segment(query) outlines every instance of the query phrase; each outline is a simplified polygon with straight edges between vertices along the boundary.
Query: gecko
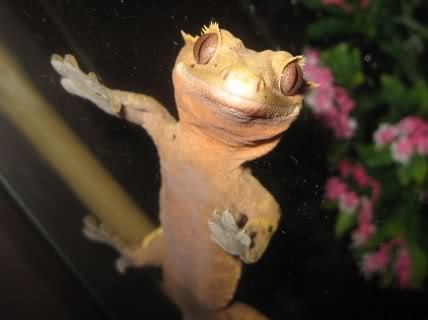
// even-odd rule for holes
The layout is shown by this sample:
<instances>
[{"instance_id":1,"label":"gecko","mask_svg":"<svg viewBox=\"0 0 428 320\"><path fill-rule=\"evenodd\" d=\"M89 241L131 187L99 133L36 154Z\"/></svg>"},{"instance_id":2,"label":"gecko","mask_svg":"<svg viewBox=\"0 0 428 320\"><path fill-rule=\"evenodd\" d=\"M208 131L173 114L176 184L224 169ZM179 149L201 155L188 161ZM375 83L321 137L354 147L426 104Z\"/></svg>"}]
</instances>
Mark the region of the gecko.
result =
<instances>
[{"instance_id":1,"label":"gecko","mask_svg":"<svg viewBox=\"0 0 428 320\"><path fill-rule=\"evenodd\" d=\"M118 269L123 269L130 264L134 266L159 266L162 270L163 289L182 312L184 319L191 320L205 319L212 320L259 320L268 319L253 307L233 300L240 278L243 265L254 263L261 258L278 226L281 214L279 205L272 195L252 174L246 163L270 152L278 143L282 135L298 116L301 109L304 93L312 84L303 78L304 56L294 56L288 52L267 50L259 52L246 48L242 41L215 23L203 27L200 36L192 36L182 31L184 45L177 56L172 75L178 119L172 116L163 105L154 98L143 94L110 89L102 84L94 73L83 73L73 55L53 55L50 62L61 77L61 83L67 92L89 100L105 112L138 125L145 129L156 145L160 163L161 185L159 196L160 226L144 238L138 247L127 247L109 232L100 232L101 226L91 219L86 219L86 234L94 240L107 239L124 255Z\"/></svg>"}]
</instances>

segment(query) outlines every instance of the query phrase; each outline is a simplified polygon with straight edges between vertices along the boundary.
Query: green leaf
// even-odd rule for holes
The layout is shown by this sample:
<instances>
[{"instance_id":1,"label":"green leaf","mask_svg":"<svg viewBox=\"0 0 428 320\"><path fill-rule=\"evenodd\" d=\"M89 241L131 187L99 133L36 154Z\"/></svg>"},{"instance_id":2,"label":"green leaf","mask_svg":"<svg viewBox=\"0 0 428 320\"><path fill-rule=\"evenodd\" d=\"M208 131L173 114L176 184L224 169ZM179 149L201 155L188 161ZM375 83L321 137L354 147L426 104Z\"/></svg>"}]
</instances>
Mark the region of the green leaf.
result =
<instances>
[{"instance_id":1,"label":"green leaf","mask_svg":"<svg viewBox=\"0 0 428 320\"><path fill-rule=\"evenodd\" d=\"M418 79L415 83L413 88L411 90L410 95L414 104L418 106L418 108L417 113L422 116L428 118L428 86L427 82L422 79Z\"/></svg>"},{"instance_id":2,"label":"green leaf","mask_svg":"<svg viewBox=\"0 0 428 320\"><path fill-rule=\"evenodd\" d=\"M393 272L389 269L388 269L381 275L383 276L379 279L379 283L382 288L389 288L394 284L395 276Z\"/></svg>"},{"instance_id":3,"label":"green leaf","mask_svg":"<svg viewBox=\"0 0 428 320\"><path fill-rule=\"evenodd\" d=\"M383 226L380 226L378 230L379 236L385 239L394 238L401 235L405 234L406 230L406 228L403 224L400 218L394 217L393 218L389 218L384 222Z\"/></svg>"},{"instance_id":4,"label":"green leaf","mask_svg":"<svg viewBox=\"0 0 428 320\"><path fill-rule=\"evenodd\" d=\"M339 238L341 237L354 226L355 226L356 222L356 215L354 214L343 212L339 212L339 213L336 220L335 233L336 237Z\"/></svg>"},{"instance_id":5,"label":"green leaf","mask_svg":"<svg viewBox=\"0 0 428 320\"><path fill-rule=\"evenodd\" d=\"M428 174L428 162L424 157L419 155L414 155L416 156L413 156L411 161L409 165L410 167L411 175L412 179L417 185L422 186L427 178Z\"/></svg>"},{"instance_id":6,"label":"green leaf","mask_svg":"<svg viewBox=\"0 0 428 320\"><path fill-rule=\"evenodd\" d=\"M303 5L310 9L319 9L324 7L325 6L321 0L302 0Z\"/></svg>"},{"instance_id":7,"label":"green leaf","mask_svg":"<svg viewBox=\"0 0 428 320\"><path fill-rule=\"evenodd\" d=\"M394 163L393 162L390 152L388 148L384 148L380 149L376 148L373 144L360 144L355 147L359 155L364 161L365 164L369 167L375 168L379 167L388 166Z\"/></svg>"},{"instance_id":8,"label":"green leaf","mask_svg":"<svg viewBox=\"0 0 428 320\"><path fill-rule=\"evenodd\" d=\"M422 285L425 278L426 278L428 269L428 264L427 257L425 253L419 246L413 245L410 248L411 254L413 261L412 275L412 279L415 285L418 286Z\"/></svg>"},{"instance_id":9,"label":"green leaf","mask_svg":"<svg viewBox=\"0 0 428 320\"><path fill-rule=\"evenodd\" d=\"M420 155L413 155L410 161L407 165L400 166L398 170L398 175L401 183L406 186L413 182L414 183L419 186L422 186L428 178L428 160L424 157Z\"/></svg>"},{"instance_id":10,"label":"green leaf","mask_svg":"<svg viewBox=\"0 0 428 320\"><path fill-rule=\"evenodd\" d=\"M402 165L398 167L398 176L400 183L404 186L406 186L410 184L412 180L412 175L413 175L412 171L411 166L407 165Z\"/></svg>"},{"instance_id":11,"label":"green leaf","mask_svg":"<svg viewBox=\"0 0 428 320\"><path fill-rule=\"evenodd\" d=\"M307 32L309 37L316 40L321 39L327 36L330 36L346 34L352 32L350 29L349 22L343 19L331 17L327 17L314 22L308 27Z\"/></svg>"},{"instance_id":12,"label":"green leaf","mask_svg":"<svg viewBox=\"0 0 428 320\"><path fill-rule=\"evenodd\" d=\"M327 210L336 209L337 207L337 202L333 201L323 201L321 205L323 209Z\"/></svg>"},{"instance_id":13,"label":"green leaf","mask_svg":"<svg viewBox=\"0 0 428 320\"><path fill-rule=\"evenodd\" d=\"M381 77L382 92L381 90L382 99L387 103L389 107L393 107L398 108L403 110L408 109L409 103L409 91L401 81L401 80L396 77L391 75L383 74Z\"/></svg>"},{"instance_id":14,"label":"green leaf","mask_svg":"<svg viewBox=\"0 0 428 320\"><path fill-rule=\"evenodd\" d=\"M361 54L359 49L350 47L347 43L341 43L340 44L323 52L321 56L322 61L329 67L332 69L335 75L337 83L349 89L355 88L363 83L365 78L361 66Z\"/></svg>"}]
</instances>

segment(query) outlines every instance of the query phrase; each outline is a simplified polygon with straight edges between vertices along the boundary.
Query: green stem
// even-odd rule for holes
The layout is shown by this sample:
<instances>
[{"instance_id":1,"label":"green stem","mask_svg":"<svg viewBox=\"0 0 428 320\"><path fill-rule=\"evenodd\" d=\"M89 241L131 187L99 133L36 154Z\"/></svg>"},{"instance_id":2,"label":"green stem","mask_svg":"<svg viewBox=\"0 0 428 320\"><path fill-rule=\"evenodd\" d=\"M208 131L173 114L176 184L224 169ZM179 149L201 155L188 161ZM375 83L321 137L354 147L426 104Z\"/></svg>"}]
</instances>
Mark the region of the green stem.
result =
<instances>
[{"instance_id":1,"label":"green stem","mask_svg":"<svg viewBox=\"0 0 428 320\"><path fill-rule=\"evenodd\" d=\"M416 32L422 37L426 40L428 40L428 28L412 18L408 16L403 16L398 19L398 22L412 30Z\"/></svg>"}]
</instances>

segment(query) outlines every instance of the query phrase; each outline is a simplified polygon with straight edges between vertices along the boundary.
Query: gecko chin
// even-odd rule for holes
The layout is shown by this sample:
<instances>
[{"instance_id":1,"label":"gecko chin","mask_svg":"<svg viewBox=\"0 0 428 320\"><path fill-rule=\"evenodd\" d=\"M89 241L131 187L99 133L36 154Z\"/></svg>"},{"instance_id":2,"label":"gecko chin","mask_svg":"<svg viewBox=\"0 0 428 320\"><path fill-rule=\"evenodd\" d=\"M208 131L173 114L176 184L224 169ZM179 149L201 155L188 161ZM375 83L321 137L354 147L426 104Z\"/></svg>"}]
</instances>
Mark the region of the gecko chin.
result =
<instances>
[{"instance_id":1,"label":"gecko chin","mask_svg":"<svg viewBox=\"0 0 428 320\"><path fill-rule=\"evenodd\" d=\"M230 117L244 121L256 120L261 121L266 120L270 122L275 121L281 121L296 117L300 111L302 102L302 96L298 95L291 97L284 97L265 89L261 92L258 92L254 89L233 78L228 81L221 80L221 85L214 85L193 73L182 61L175 66L173 74L179 81L173 81L176 83L184 84L190 88L194 97L196 92L199 93L200 99L208 100L213 105L217 106L218 111L226 113ZM187 91L186 88L183 88L183 93Z\"/></svg>"}]
</instances>

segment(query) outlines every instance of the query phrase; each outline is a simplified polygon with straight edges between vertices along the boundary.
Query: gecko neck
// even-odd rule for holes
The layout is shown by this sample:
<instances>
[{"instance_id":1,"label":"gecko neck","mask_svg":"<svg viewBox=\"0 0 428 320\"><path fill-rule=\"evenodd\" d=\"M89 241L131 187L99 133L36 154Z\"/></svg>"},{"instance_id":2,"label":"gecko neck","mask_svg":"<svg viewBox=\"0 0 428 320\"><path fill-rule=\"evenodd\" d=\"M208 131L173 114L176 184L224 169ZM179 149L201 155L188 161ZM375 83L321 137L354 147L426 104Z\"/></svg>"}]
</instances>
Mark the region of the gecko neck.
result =
<instances>
[{"instance_id":1,"label":"gecko neck","mask_svg":"<svg viewBox=\"0 0 428 320\"><path fill-rule=\"evenodd\" d=\"M203 127L197 126L180 118L181 135L185 142L186 148L192 153L202 155L205 161L217 164L225 168L235 168L240 166L244 163L258 158L271 151L278 143L280 139L280 135L274 138L269 140L247 145L237 143L234 139L230 138L227 134L215 134L216 132Z\"/></svg>"}]
</instances>

